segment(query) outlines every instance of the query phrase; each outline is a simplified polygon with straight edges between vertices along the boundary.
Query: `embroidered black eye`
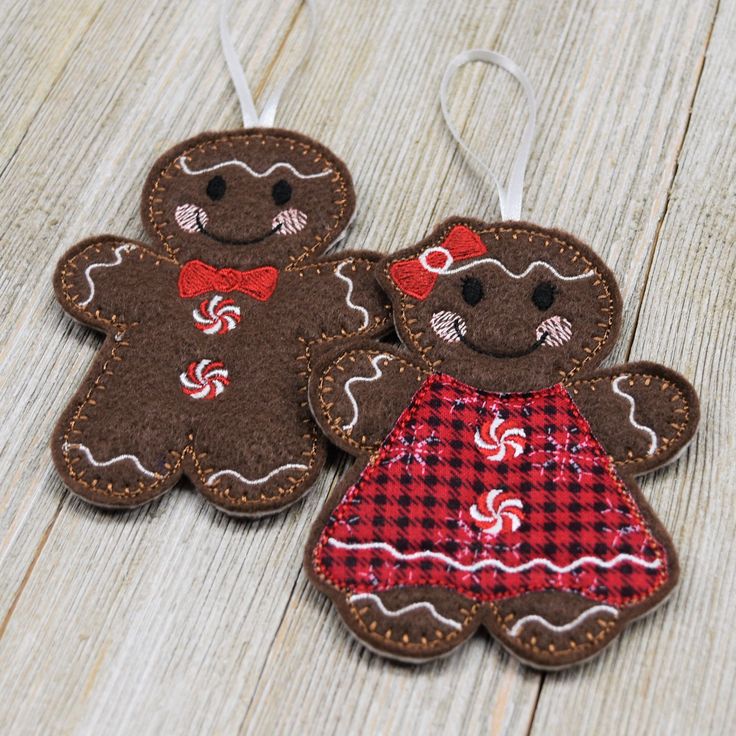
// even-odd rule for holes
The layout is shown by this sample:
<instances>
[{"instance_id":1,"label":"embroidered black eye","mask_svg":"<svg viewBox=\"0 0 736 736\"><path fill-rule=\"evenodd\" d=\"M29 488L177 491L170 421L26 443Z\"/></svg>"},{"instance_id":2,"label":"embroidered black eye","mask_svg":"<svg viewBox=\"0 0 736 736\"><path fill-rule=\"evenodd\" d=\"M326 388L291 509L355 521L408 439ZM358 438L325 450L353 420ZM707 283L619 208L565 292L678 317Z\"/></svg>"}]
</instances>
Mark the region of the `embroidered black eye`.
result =
<instances>
[{"instance_id":1,"label":"embroidered black eye","mask_svg":"<svg viewBox=\"0 0 736 736\"><path fill-rule=\"evenodd\" d=\"M476 305L484 298L484 292L482 284L477 278L471 277L463 279L462 288L462 295L465 302L472 306Z\"/></svg>"},{"instance_id":2,"label":"embroidered black eye","mask_svg":"<svg viewBox=\"0 0 736 736\"><path fill-rule=\"evenodd\" d=\"M226 183L223 177L218 175L209 180L206 191L208 197L213 200L219 200L223 198L226 192Z\"/></svg>"},{"instance_id":3,"label":"embroidered black eye","mask_svg":"<svg viewBox=\"0 0 736 736\"><path fill-rule=\"evenodd\" d=\"M534 304L538 309L543 311L549 309L554 302L556 289L554 285L548 282L543 282L535 287L532 296L532 300Z\"/></svg>"},{"instance_id":4,"label":"embroidered black eye","mask_svg":"<svg viewBox=\"0 0 736 736\"><path fill-rule=\"evenodd\" d=\"M282 179L278 181L273 185L272 192L272 198L277 205L282 205L286 203L291 199L292 193L292 188L288 181Z\"/></svg>"}]
</instances>

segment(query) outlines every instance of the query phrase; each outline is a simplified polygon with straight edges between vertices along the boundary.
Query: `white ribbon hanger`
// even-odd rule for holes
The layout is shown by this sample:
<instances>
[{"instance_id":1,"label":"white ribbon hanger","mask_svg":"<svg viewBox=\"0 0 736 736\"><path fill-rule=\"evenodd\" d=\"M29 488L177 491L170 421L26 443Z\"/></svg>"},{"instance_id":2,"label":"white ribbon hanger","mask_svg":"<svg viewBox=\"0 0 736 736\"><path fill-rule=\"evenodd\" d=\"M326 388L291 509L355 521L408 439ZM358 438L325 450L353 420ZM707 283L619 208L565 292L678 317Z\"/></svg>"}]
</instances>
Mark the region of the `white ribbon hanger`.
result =
<instances>
[{"instance_id":1,"label":"white ribbon hanger","mask_svg":"<svg viewBox=\"0 0 736 736\"><path fill-rule=\"evenodd\" d=\"M253 97L234 46L230 32L228 21L231 0L221 0L219 22L220 38L224 56L241 106L244 127L273 127L279 100L284 90L309 53L315 36L317 23L317 11L313 0L305 0L309 14L310 22L307 38L300 56L291 71L284 77L277 84L268 97L259 116Z\"/></svg>"},{"instance_id":2,"label":"white ribbon hanger","mask_svg":"<svg viewBox=\"0 0 736 736\"><path fill-rule=\"evenodd\" d=\"M536 122L537 106L533 89L523 70L513 61L502 54L482 49L471 49L459 54L450 61L443 77L440 88L440 101L442 112L452 136L466 154L480 167L481 171L492 179L498 191L502 220L520 220L521 216L524 176L530 153ZM450 116L447 102L448 88L458 69L468 63L478 61L495 65L511 74L520 84L525 94L529 110L529 117L523 132L522 139L512 165L507 187L503 187L494 173L469 147L463 140Z\"/></svg>"}]
</instances>

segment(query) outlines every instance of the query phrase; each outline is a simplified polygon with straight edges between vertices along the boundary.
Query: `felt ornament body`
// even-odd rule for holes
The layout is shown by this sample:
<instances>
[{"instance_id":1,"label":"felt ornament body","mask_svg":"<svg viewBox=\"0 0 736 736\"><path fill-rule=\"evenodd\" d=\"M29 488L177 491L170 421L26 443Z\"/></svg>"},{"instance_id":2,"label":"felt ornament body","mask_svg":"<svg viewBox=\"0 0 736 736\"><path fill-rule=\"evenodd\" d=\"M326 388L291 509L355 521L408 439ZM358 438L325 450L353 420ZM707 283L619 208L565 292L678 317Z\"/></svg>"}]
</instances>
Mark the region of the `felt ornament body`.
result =
<instances>
[{"instance_id":1,"label":"felt ornament body","mask_svg":"<svg viewBox=\"0 0 736 736\"><path fill-rule=\"evenodd\" d=\"M269 127L251 128L204 134L179 144L155 161L143 190L141 213L150 244L108 235L91 238L72 247L59 261L54 281L57 297L67 313L107 335L98 356L58 423L51 442L56 467L69 488L87 501L105 507L130 508L153 500L186 475L209 501L230 514L254 516L278 511L299 499L311 486L325 460L325 442L308 411L306 396L310 362L322 348L343 344L355 336L382 334L388 327L388 305L372 274L377 257L363 251L324 255L349 224L356 202L349 170L329 149L301 134Z\"/></svg>"},{"instance_id":2,"label":"felt ornament body","mask_svg":"<svg viewBox=\"0 0 736 736\"><path fill-rule=\"evenodd\" d=\"M621 298L612 272L590 248L571 235L517 220L489 223L469 218L450 218L418 244L381 261L376 273L391 299L400 348L369 340L322 358L310 379L310 406L321 427L336 445L358 457L355 466L334 490L312 531L304 561L312 581L331 598L353 633L371 649L402 660L421 662L449 653L482 626L516 657L535 667L554 669L582 661L599 652L629 623L662 602L676 585L679 571L674 545L637 487L635 477L672 461L693 437L698 419L698 399L691 385L679 374L654 363L632 363L608 369L597 368L613 347L620 326Z\"/></svg>"}]
</instances>

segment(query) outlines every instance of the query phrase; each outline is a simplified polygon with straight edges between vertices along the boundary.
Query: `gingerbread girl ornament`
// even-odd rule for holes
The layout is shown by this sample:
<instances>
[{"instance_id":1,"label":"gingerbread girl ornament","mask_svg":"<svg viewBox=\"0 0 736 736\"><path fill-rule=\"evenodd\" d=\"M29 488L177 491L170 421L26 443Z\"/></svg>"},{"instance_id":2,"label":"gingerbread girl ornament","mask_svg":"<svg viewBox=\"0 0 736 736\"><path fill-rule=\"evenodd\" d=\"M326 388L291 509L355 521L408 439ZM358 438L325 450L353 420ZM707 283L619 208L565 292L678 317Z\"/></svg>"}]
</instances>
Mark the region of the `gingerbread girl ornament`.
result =
<instances>
[{"instance_id":1,"label":"gingerbread girl ornament","mask_svg":"<svg viewBox=\"0 0 736 736\"><path fill-rule=\"evenodd\" d=\"M673 544L636 484L635 478L673 461L692 439L699 418L696 392L682 376L653 362L633 363L606 369L598 367L614 345L620 323L621 299L613 273L589 247L567 233L519 221L523 172L532 134L533 118L527 128L509 189L500 191L504 222L487 223L471 218L452 218L439 225L423 242L381 261L377 276L392 301L401 347L370 341L334 352L317 363L310 382L310 403L316 419L335 444L358 457L354 469L339 483L313 528L304 559L311 580L330 597L353 633L371 649L402 660L421 662L447 654L484 626L512 654L535 667L553 669L580 662L599 652L629 623L663 602L678 580L678 562ZM471 51L453 60L443 83L443 97L454 70L469 60L497 63L521 80L533 109L533 95L524 74L512 61L491 52Z\"/></svg>"},{"instance_id":2,"label":"gingerbread girl ornament","mask_svg":"<svg viewBox=\"0 0 736 736\"><path fill-rule=\"evenodd\" d=\"M311 362L320 350L342 344L357 336L382 334L388 328L388 305L373 276L377 257L363 252L324 255L347 227L356 206L349 170L329 149L301 134L271 127L283 81L259 117L230 42L224 2L221 17L223 44L244 112L245 129L199 135L176 146L155 161L142 192L141 215L151 243L131 241L115 236L93 237L74 246L59 261L54 283L58 300L70 315L107 335L95 362L57 424L51 444L56 467L69 488L87 501L105 507L132 508L162 495L185 474L211 503L233 515L255 516L276 512L296 501L311 487L325 459L325 443L307 408L307 383Z\"/></svg>"}]
</instances>

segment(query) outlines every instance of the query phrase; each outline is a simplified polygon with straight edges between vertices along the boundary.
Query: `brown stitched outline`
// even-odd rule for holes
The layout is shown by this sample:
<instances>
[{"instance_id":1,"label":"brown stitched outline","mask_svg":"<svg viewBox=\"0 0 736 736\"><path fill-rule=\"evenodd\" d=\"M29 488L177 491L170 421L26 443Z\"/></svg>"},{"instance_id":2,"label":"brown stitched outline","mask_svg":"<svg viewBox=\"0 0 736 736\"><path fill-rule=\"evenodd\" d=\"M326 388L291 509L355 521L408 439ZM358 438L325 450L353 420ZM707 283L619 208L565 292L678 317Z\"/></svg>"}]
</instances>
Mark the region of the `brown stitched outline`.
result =
<instances>
[{"instance_id":1,"label":"brown stitched outline","mask_svg":"<svg viewBox=\"0 0 736 736\"><path fill-rule=\"evenodd\" d=\"M197 454L191 444L187 444L180 452L172 449L167 451L169 455L178 454L178 460L167 473L148 486L140 482L137 490L133 491L127 486L121 491L116 491L112 488L101 490L95 481L88 484L74 469L66 451L64 455L69 475L85 488L107 497L133 498L143 493L155 490L180 469L184 457L188 454L192 456L196 471L202 483L217 497L225 498L241 505L259 503L244 496L234 498L229 495L232 484L221 490L217 488L219 479L212 486L206 483L207 473L200 464L200 458L206 457L207 453ZM123 337L127 328L137 326L138 322L126 323L118 321L115 315L109 320L78 307L74 298L69 292L69 284L66 279L69 267L92 247L97 254L107 242L119 242L110 240L91 244L68 260L62 272L62 283L64 296L77 311L82 312L104 323L119 327ZM77 408L64 436L64 442L68 444L70 432L82 432L74 428L76 422L82 419L84 409L91 399L94 392L102 383L101 379L106 374L112 376L113 372L107 369L112 361L121 363L124 359L116 355L117 347L127 347L130 343L121 341L114 345L111 354L82 401ZM261 494L261 499L268 503L278 496L290 496L306 479L313 467L318 447L318 431L312 420L308 418L303 422L311 424L312 448L308 467L299 479L288 486L279 486L271 497ZM358 336L378 327L386 319L376 316L371 324L355 332L316 338L306 344L304 357L307 361L306 370L297 373L304 378L304 385L298 389L305 392L311 367L308 352L312 345L337 339ZM145 255L150 255L156 259L156 267L162 261L175 263L143 246L133 243ZM365 263L369 271L375 262L364 259L342 259Z\"/></svg>"},{"instance_id":2,"label":"brown stitched outline","mask_svg":"<svg viewBox=\"0 0 736 736\"><path fill-rule=\"evenodd\" d=\"M571 647L564 649L542 649L536 646L534 642L536 637L532 636L528 642L518 637L513 638L515 643L529 651L549 657L558 657L588 649L596 649L609 634L614 634L617 627L617 621L605 621L603 625L599 624L600 631L594 635L590 629L579 631L586 639L589 633L592 638L580 643L570 639ZM357 608L354 604L350 604L349 609L359 626L367 637L383 641L408 650L417 650L421 652L441 647L459 636L462 632L454 631L442 637L437 637L430 641L403 641L403 637L398 639L380 632L370 629L366 624ZM498 624L506 632L510 631L493 602L473 603L468 614L460 624L464 628L474 620L482 605L488 605ZM374 617L374 621L385 620L380 613Z\"/></svg>"},{"instance_id":3,"label":"brown stitched outline","mask_svg":"<svg viewBox=\"0 0 736 736\"><path fill-rule=\"evenodd\" d=\"M613 301L607 281L592 261L586 257L572 245L561 239L538 231L522 228L511 228L495 227L478 230L470 222L455 221L447 226L440 237L444 239L452 228L459 226L464 226L478 234L501 233L511 233L514 238L520 234L544 238L545 248L553 242L575 253L576 258L579 258L593 270L601 283L609 303L608 314L608 323L602 337L592 336L596 342L596 346L592 351L588 351L586 357L581 361L572 360L577 364L561 378L563 382L567 380L581 370L583 366L599 352L609 337L613 324ZM417 305L407 303L407 297L401 292L401 310L402 322L410 336L413 345L429 365L434 368L442 364L441 360L431 362L428 356L434 347L430 344L423 346L418 342L423 332L412 332L406 313L407 308L413 308ZM384 265L384 273L388 281L392 283L388 269L393 261Z\"/></svg>"},{"instance_id":4,"label":"brown stitched outline","mask_svg":"<svg viewBox=\"0 0 736 736\"><path fill-rule=\"evenodd\" d=\"M590 632L593 638L579 644L570 639L570 643L575 645L565 649L542 649L533 644L535 637L530 637L529 642L525 642L519 637L514 637L513 640L524 648L537 654L541 654L550 657L559 657L574 652L583 651L589 648L597 649L599 644L604 640L609 633L615 633L617 626L617 621L608 622L597 635L592 635L592 630L580 631L587 637ZM496 606L491 603L490 606L494 617L501 628L506 632L510 631L500 614Z\"/></svg>"},{"instance_id":5,"label":"brown stitched outline","mask_svg":"<svg viewBox=\"0 0 736 736\"><path fill-rule=\"evenodd\" d=\"M325 236L315 236L315 242L298 256L289 256L290 263L285 266L286 271L299 270L295 267L311 255L325 242L329 245L335 240L331 236L340 232L335 232L344 215L348 189L344 178L338 168L335 167L335 161L330 161L319 151L304 141L284 136L250 133L227 134L212 140L203 141L178 153L159 173L149 194L149 219L169 255L176 261L178 250L173 250L162 231L172 223L168 219L159 225L155 219L160 210L154 210L154 194L166 189L160 185L161 179L166 176L171 167L178 168L178 159L194 151L202 151L207 148L216 151L218 143L228 142L232 145L232 140L245 140L246 144L255 139L269 139L276 142L285 141L291 144L291 149L297 146L315 155L314 162L324 162L330 164L335 176L330 180L334 183L339 182L339 195L342 199L333 200L333 204L339 206L338 214L332 217L336 223L327 232Z\"/></svg>"},{"instance_id":6,"label":"brown stitched outline","mask_svg":"<svg viewBox=\"0 0 736 736\"><path fill-rule=\"evenodd\" d=\"M113 239L91 243L81 251L65 261L61 274L62 292L66 301L68 302L75 312L83 314L99 323L119 326L124 329L129 326L137 326L139 322L132 322L128 323L119 321L117 315L113 314L110 319L101 316L98 308L95 312L91 312L85 308L80 306L77 301L80 295L71 293L71 285L69 281L70 269L78 270L76 260L83 257L88 260L87 252L91 249L95 249L95 254L100 254L104 246L109 245L129 244L135 246L134 254L140 251L138 260L142 260L142 256L149 256L154 258L154 267L158 267L161 262L176 264L160 254L156 253L145 246L133 241L128 241L122 238L118 241Z\"/></svg>"},{"instance_id":7,"label":"brown stitched outline","mask_svg":"<svg viewBox=\"0 0 736 736\"><path fill-rule=\"evenodd\" d=\"M443 636L443 638L438 637L430 641L424 642L407 642L387 636L383 633L371 630L362 619L358 610L354 604L350 604L349 609L358 623L361 629L370 637L382 640L406 649L417 649L421 651L430 649L441 646L447 642L458 637L463 632L453 631ZM470 608L469 613L464 619L460 625L464 628L473 621L481 607L481 604L473 603Z\"/></svg>"},{"instance_id":8,"label":"brown stitched outline","mask_svg":"<svg viewBox=\"0 0 736 736\"><path fill-rule=\"evenodd\" d=\"M644 457L633 458L621 461L615 460L618 465L625 465L646 462L656 457L661 454L670 450L670 445L678 440L688 426L690 418L690 406L687 400L686 396L672 379L653 373L627 373L622 371L621 375L627 375L631 377L637 377L655 379L672 386L684 405L685 413L684 423L676 424L669 422L669 425L676 430L676 435L667 438L668 444L664 447L660 447L653 453ZM582 384L594 384L603 381L612 382L612 375L585 379L579 379L568 386L576 386Z\"/></svg>"},{"instance_id":9,"label":"brown stitched outline","mask_svg":"<svg viewBox=\"0 0 736 736\"><path fill-rule=\"evenodd\" d=\"M327 403L323 396L324 383L327 376L327 372L323 372L318 383L318 395L323 415L328 419L329 425L335 435L348 444L353 447L369 451L374 451L378 449L382 441L368 445L360 443L342 431L336 419L332 419ZM388 352L386 350L354 349L355 350L345 351L334 359L330 367L335 367L345 358L351 355L358 353L362 355L373 356ZM392 359L394 359L406 367L410 367L418 370L419 374L426 377L427 373L413 363L408 361L400 356L392 354Z\"/></svg>"}]
</instances>

